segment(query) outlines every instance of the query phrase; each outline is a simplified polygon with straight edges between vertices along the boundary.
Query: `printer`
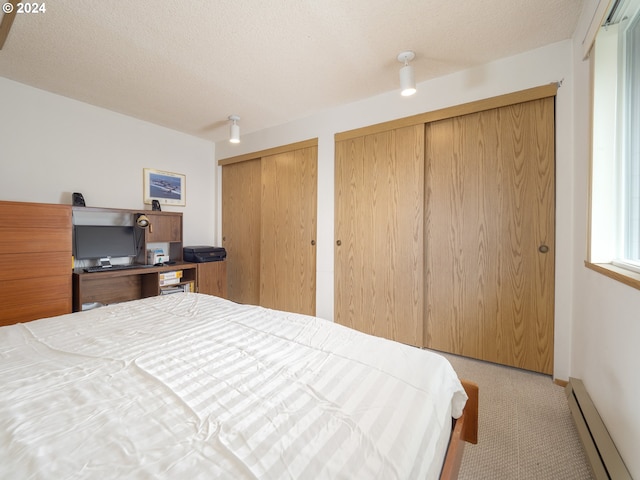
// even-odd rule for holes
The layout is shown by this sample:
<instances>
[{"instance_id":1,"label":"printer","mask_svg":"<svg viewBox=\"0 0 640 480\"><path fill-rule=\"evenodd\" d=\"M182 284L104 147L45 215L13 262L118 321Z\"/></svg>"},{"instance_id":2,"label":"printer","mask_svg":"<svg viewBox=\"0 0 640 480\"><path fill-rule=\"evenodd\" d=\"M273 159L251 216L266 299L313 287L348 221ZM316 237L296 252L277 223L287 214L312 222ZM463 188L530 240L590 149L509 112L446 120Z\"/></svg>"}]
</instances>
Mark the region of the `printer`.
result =
<instances>
[{"instance_id":1,"label":"printer","mask_svg":"<svg viewBox=\"0 0 640 480\"><path fill-rule=\"evenodd\" d=\"M201 263L206 262L221 261L226 258L226 251L224 247L204 246L185 246L183 249L183 258L185 262L190 262Z\"/></svg>"}]
</instances>

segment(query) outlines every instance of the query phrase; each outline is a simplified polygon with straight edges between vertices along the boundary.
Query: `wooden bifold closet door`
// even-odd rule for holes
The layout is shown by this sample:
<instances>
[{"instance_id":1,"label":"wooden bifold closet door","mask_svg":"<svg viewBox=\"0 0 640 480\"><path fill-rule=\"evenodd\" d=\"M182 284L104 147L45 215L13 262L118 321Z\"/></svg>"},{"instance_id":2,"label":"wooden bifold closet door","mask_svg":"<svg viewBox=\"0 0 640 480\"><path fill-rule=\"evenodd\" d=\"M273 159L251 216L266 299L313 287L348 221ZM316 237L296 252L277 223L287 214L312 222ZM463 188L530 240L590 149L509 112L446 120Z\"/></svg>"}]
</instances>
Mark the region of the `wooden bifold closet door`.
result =
<instances>
[{"instance_id":1,"label":"wooden bifold closet door","mask_svg":"<svg viewBox=\"0 0 640 480\"><path fill-rule=\"evenodd\" d=\"M413 345L549 374L553 369L555 223L555 86L546 86L336 135L335 186L335 321L364 332Z\"/></svg>"},{"instance_id":2,"label":"wooden bifold closet door","mask_svg":"<svg viewBox=\"0 0 640 480\"><path fill-rule=\"evenodd\" d=\"M317 180L317 146L262 157L262 181L260 265L260 305L270 308L293 312L315 315L316 269L316 242Z\"/></svg>"},{"instance_id":3,"label":"wooden bifold closet door","mask_svg":"<svg viewBox=\"0 0 640 480\"><path fill-rule=\"evenodd\" d=\"M426 194L425 198L426 300L425 347L549 374L553 368L553 345L555 221L554 98L548 98L512 105L430 123L426 127Z\"/></svg>"},{"instance_id":4,"label":"wooden bifold closet door","mask_svg":"<svg viewBox=\"0 0 640 480\"><path fill-rule=\"evenodd\" d=\"M336 142L335 186L336 190L335 303L335 321L363 332L417 346L423 346L423 231L424 126L417 125Z\"/></svg>"},{"instance_id":5,"label":"wooden bifold closet door","mask_svg":"<svg viewBox=\"0 0 640 480\"><path fill-rule=\"evenodd\" d=\"M253 304L281 310L313 315L315 311L316 275L317 145L317 141L296 143L289 151L287 146L255 154L259 156L223 165L222 172L222 222L223 244L227 252L227 297L235 302Z\"/></svg>"},{"instance_id":6,"label":"wooden bifold closet door","mask_svg":"<svg viewBox=\"0 0 640 480\"><path fill-rule=\"evenodd\" d=\"M261 208L261 163L259 158L222 166L222 222L223 244L227 253L227 298L238 303L260 305L260 246L261 232L260 228Z\"/></svg>"}]
</instances>

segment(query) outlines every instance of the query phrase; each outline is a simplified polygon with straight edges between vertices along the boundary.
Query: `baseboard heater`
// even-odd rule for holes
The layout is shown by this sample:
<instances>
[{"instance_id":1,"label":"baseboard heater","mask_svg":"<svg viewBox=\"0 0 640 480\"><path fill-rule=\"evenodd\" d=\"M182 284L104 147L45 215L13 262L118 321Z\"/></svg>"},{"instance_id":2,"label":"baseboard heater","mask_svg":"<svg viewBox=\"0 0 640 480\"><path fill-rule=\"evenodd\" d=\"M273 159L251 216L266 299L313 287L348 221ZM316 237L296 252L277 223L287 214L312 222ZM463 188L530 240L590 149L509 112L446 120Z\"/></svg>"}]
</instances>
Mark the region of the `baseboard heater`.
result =
<instances>
[{"instance_id":1,"label":"baseboard heater","mask_svg":"<svg viewBox=\"0 0 640 480\"><path fill-rule=\"evenodd\" d=\"M565 390L568 400L569 407L594 475L597 480L633 480L592 401L581 379L570 378Z\"/></svg>"}]
</instances>

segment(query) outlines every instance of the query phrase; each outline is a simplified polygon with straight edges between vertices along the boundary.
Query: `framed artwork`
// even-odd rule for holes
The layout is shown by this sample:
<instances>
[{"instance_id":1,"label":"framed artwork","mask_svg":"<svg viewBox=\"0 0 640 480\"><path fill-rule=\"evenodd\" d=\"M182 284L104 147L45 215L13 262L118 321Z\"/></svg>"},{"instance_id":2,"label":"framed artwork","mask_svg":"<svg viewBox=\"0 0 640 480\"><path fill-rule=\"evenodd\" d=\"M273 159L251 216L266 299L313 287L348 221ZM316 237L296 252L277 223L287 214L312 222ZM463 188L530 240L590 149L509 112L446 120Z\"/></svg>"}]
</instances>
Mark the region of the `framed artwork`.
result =
<instances>
[{"instance_id":1,"label":"framed artwork","mask_svg":"<svg viewBox=\"0 0 640 480\"><path fill-rule=\"evenodd\" d=\"M186 175L162 171L148 168L143 168L143 195L145 204L152 204L153 200L157 200L162 205L186 206Z\"/></svg>"}]
</instances>

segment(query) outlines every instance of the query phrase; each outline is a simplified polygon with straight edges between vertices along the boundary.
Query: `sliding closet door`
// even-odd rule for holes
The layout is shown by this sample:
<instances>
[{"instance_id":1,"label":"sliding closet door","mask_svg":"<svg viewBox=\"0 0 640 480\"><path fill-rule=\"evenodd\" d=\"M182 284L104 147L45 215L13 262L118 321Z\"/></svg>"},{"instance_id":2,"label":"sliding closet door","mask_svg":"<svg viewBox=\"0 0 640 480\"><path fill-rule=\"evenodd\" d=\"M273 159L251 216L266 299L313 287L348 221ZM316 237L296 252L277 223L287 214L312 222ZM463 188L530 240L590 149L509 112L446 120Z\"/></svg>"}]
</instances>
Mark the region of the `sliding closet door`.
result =
<instances>
[{"instance_id":1,"label":"sliding closet door","mask_svg":"<svg viewBox=\"0 0 640 480\"><path fill-rule=\"evenodd\" d=\"M423 340L423 233L424 126L418 125L336 142L335 191L336 208L335 287L335 321L363 332L421 347Z\"/></svg>"},{"instance_id":2,"label":"sliding closet door","mask_svg":"<svg viewBox=\"0 0 640 480\"><path fill-rule=\"evenodd\" d=\"M261 163L262 169L260 269L260 305L271 308L304 314L315 315L316 265L317 159L317 146L262 157Z\"/></svg>"},{"instance_id":3,"label":"sliding closet door","mask_svg":"<svg viewBox=\"0 0 640 480\"><path fill-rule=\"evenodd\" d=\"M260 228L261 214L261 166L260 159L246 161L227 165L222 168L222 222L223 244L227 252L227 298L235 302L259 305L260 301L260 246L261 232Z\"/></svg>"},{"instance_id":4,"label":"sliding closet door","mask_svg":"<svg viewBox=\"0 0 640 480\"><path fill-rule=\"evenodd\" d=\"M426 193L425 200L426 304L425 345L434 349L550 374L553 366L554 246L554 98L543 99L430 123L426 127Z\"/></svg>"}]
</instances>

